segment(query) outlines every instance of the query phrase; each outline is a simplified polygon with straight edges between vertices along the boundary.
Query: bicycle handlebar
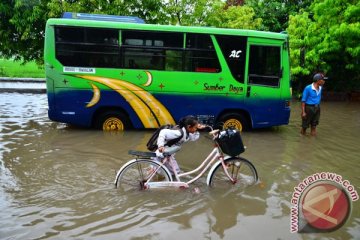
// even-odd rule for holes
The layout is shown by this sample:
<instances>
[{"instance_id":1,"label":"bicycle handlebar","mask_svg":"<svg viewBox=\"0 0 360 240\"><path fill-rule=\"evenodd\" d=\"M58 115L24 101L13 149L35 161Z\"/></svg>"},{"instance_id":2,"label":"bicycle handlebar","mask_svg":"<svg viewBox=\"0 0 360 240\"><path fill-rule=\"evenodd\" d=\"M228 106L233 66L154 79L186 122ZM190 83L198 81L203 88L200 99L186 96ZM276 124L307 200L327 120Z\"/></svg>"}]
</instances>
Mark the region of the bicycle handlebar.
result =
<instances>
[{"instance_id":1,"label":"bicycle handlebar","mask_svg":"<svg viewBox=\"0 0 360 240\"><path fill-rule=\"evenodd\" d=\"M218 129L216 129L211 131L210 130L209 135L211 135L215 138L216 138L220 130Z\"/></svg>"},{"instance_id":2,"label":"bicycle handlebar","mask_svg":"<svg viewBox=\"0 0 360 240\"><path fill-rule=\"evenodd\" d=\"M217 129L210 131L209 134L212 135L213 135L217 134L220 130L218 129Z\"/></svg>"},{"instance_id":3,"label":"bicycle handlebar","mask_svg":"<svg viewBox=\"0 0 360 240\"><path fill-rule=\"evenodd\" d=\"M210 134L213 138L214 140L218 135L218 134L220 131L220 129L216 129L214 130L212 126L208 125L204 125L206 126L202 129L208 128L210 129L209 136Z\"/></svg>"}]
</instances>

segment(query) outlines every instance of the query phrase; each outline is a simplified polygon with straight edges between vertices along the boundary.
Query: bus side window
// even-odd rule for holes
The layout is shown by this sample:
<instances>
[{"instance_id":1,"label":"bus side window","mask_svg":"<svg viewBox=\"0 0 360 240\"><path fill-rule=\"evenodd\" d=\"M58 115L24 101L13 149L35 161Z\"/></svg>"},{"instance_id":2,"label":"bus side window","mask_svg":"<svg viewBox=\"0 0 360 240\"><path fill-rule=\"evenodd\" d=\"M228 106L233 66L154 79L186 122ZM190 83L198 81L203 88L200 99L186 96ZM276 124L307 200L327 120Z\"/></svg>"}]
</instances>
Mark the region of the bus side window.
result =
<instances>
[{"instance_id":1,"label":"bus side window","mask_svg":"<svg viewBox=\"0 0 360 240\"><path fill-rule=\"evenodd\" d=\"M55 29L55 40L56 58L63 66L84 67L98 67L115 68L120 67L120 60L118 40L117 39L119 30L113 29L102 29L98 28L76 27L57 26Z\"/></svg>"},{"instance_id":2,"label":"bus side window","mask_svg":"<svg viewBox=\"0 0 360 240\"><path fill-rule=\"evenodd\" d=\"M218 58L211 39L209 34L197 34L187 33L186 36L185 62L184 70L192 72L209 72L213 73L220 72L221 69Z\"/></svg>"},{"instance_id":3,"label":"bus side window","mask_svg":"<svg viewBox=\"0 0 360 240\"><path fill-rule=\"evenodd\" d=\"M183 40L182 33L162 32L127 30L123 30L122 35L123 43L122 47L124 68L137 69L168 70L181 70L181 57L177 57L177 55L171 53L180 52L183 45Z\"/></svg>"},{"instance_id":4,"label":"bus side window","mask_svg":"<svg viewBox=\"0 0 360 240\"><path fill-rule=\"evenodd\" d=\"M281 51L281 48L276 46L265 46L251 45L250 48L249 71L249 83L254 84L275 87L280 87L280 74L279 74L281 67L281 59L280 55Z\"/></svg>"}]
</instances>

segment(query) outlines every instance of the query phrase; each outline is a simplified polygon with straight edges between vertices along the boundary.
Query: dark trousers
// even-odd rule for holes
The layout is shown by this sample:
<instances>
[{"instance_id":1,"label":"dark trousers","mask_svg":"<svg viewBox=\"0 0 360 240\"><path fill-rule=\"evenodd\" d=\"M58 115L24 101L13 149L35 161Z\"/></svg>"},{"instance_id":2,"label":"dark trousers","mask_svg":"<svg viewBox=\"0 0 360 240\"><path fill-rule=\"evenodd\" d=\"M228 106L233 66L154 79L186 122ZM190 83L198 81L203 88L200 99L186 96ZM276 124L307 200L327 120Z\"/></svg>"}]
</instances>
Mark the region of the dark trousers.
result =
<instances>
[{"instance_id":1,"label":"dark trousers","mask_svg":"<svg viewBox=\"0 0 360 240\"><path fill-rule=\"evenodd\" d=\"M315 127L319 124L320 114L320 105L310 105L306 104L305 107L305 109L306 117L302 119L302 128L306 129L307 128L311 125L311 127Z\"/></svg>"}]
</instances>

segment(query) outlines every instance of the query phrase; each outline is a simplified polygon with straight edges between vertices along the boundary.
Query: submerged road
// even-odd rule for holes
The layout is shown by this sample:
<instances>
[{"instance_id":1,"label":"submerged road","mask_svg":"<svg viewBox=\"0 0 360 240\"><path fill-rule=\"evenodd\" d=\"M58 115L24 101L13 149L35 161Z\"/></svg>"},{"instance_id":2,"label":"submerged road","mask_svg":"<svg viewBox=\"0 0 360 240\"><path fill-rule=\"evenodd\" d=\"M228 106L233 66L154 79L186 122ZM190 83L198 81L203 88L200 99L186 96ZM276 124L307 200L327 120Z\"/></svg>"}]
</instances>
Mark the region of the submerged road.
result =
<instances>
[{"instance_id":1,"label":"submerged road","mask_svg":"<svg viewBox=\"0 0 360 240\"><path fill-rule=\"evenodd\" d=\"M296 206L295 187L307 194L299 202L314 193L311 188L301 188L302 181L318 173L334 173L352 186L346 190L350 197L355 189L360 194L360 151L359 144L360 122L360 102L323 102L317 137L300 135L301 117L301 103L293 101L289 125L241 133L247 149L241 156L250 160L257 168L260 180L256 186L233 191L211 188L206 185L206 175L191 185L189 190L171 189L126 192L113 188L116 171L132 157L127 150L146 150L146 144L153 131L129 131L114 133L75 128L61 123L52 122L47 115L48 106L46 94L0 93L0 239L84 239L89 240L110 239L240 239L360 239L360 201L352 201L348 219L342 227L332 232L290 233L292 210ZM183 171L195 169L212 149L213 144L202 131L199 141L185 143L175 156ZM334 198L332 212L346 204ZM321 195L326 190L318 190ZM321 206L326 206L325 199Z\"/></svg>"}]
</instances>

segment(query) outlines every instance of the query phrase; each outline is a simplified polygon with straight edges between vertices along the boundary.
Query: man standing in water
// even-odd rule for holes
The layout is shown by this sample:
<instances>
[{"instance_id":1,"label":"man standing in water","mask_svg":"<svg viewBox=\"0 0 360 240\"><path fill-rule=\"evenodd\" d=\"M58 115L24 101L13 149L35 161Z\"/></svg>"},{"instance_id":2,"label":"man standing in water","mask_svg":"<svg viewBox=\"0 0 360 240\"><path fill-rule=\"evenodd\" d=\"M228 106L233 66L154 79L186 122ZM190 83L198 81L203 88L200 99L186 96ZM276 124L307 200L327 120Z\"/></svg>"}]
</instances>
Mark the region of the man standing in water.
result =
<instances>
[{"instance_id":1,"label":"man standing in water","mask_svg":"<svg viewBox=\"0 0 360 240\"><path fill-rule=\"evenodd\" d=\"M301 115L302 119L302 123L301 134L306 135L306 130L311 124L311 135L314 136L316 135L316 127L319 123L320 113L320 104L321 100L322 88L327 78L321 73L318 73L313 76L313 83L306 86L303 92L301 105L302 109Z\"/></svg>"}]
</instances>

